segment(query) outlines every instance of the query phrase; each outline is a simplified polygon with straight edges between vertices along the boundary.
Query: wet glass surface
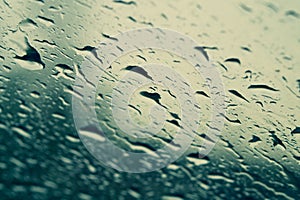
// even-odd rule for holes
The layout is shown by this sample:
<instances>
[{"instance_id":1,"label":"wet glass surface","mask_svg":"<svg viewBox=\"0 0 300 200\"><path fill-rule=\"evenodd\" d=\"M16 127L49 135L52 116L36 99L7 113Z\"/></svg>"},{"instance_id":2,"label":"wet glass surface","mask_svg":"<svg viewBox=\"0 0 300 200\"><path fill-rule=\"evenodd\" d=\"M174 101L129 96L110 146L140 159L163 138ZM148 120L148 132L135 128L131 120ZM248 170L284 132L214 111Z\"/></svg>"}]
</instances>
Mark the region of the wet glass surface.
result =
<instances>
[{"instance_id":1,"label":"wet glass surface","mask_svg":"<svg viewBox=\"0 0 300 200\"><path fill-rule=\"evenodd\" d=\"M236 0L224 1L124 1L120 0L84 1L49 1L37 0L33 1L3 0L0 4L1 16L0 67L0 187L1 199L247 199L300 199L300 125L299 121L300 73L300 1L240 1ZM133 29L160 27L174 30L193 38L204 50L221 75L224 86L226 105L225 124L220 139L209 154L203 158L199 158L197 154L204 137L211 108L209 91L202 80L197 79L195 69L180 57L161 50L146 49L127 54L115 61L97 86L96 105L97 117L111 140L126 150L137 152L151 152L168 142L180 125L182 119L179 104L174 98L173 93L160 85L148 85L135 91L128 106L130 115L137 123L146 125L149 121L148 112L151 106L158 105L167 108L168 114L164 128L155 138L141 142L123 135L115 125L107 110L111 97L108 92L116 83L109 76L120 77L133 68L143 64L158 63L168 65L190 82L201 112L201 119L197 136L192 144L181 158L161 170L142 174L134 174L121 172L102 166L88 151L82 143L75 128L72 111L72 95L75 95L72 87L85 56L92 55L92 49L105 39L113 39L114 35Z\"/></svg>"}]
</instances>

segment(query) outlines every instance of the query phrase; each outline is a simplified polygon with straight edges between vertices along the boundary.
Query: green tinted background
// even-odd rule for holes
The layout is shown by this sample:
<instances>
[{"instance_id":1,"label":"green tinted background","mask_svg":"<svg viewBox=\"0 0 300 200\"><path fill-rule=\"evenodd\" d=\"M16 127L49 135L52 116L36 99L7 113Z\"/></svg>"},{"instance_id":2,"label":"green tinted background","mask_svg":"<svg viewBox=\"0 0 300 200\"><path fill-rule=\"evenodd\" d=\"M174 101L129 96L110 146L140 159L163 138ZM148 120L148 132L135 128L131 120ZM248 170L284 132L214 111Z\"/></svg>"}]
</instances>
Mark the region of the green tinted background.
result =
<instances>
[{"instance_id":1,"label":"green tinted background","mask_svg":"<svg viewBox=\"0 0 300 200\"><path fill-rule=\"evenodd\" d=\"M246 199L300 199L300 149L299 112L300 80L299 76L300 56L300 2L295 0L261 1L242 1L230 0L194 1L190 0L172 1L104 1L23 1L3 0L0 4L1 37L0 46L0 156L0 187L1 199ZM112 169L103 167L83 146L74 127L71 105L72 92L72 84L84 58L100 41L124 31L147 27L157 27L168 28L189 36L205 48L211 61L217 68L222 77L226 93L227 112L222 137L208 157L199 160L195 154L199 145L196 140L187 153L176 162L159 171L143 174L120 173ZM158 53L154 56L139 52L139 55L171 65L172 61L168 54ZM133 63L139 64L138 54L133 54L114 64L121 68ZM200 105L209 110L209 99L204 95L197 97ZM179 72L183 74L189 73L186 64L178 65ZM126 141L125 148L136 149L136 145ZM199 138L205 130L205 120L203 120L203 130L199 130ZM132 101L138 102L143 100L137 95Z\"/></svg>"}]
</instances>

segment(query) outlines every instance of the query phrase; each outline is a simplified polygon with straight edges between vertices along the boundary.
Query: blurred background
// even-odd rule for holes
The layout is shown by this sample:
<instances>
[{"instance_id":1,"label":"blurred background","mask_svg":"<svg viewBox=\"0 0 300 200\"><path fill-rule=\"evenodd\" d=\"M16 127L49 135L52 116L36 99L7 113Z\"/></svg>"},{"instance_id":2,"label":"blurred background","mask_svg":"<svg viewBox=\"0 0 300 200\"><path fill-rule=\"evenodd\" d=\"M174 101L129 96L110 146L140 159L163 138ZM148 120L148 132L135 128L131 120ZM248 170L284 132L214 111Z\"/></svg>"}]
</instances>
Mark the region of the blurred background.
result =
<instances>
[{"instance_id":1,"label":"blurred background","mask_svg":"<svg viewBox=\"0 0 300 200\"><path fill-rule=\"evenodd\" d=\"M197 199L300 199L300 108L299 104L300 90L300 2L295 0L261 1L216 0L206 1L202 0L146 1L114 0L88 1L78 0L55 1L45 0L1 0L0 5L1 36L0 47L0 190L1 199L160 199L166 200ZM201 120L197 137L186 153L175 162L158 171L139 174L121 172L105 167L89 153L80 140L74 125L71 100L74 93L72 85L84 59L102 41L123 32L134 29L151 27L171 29L194 39L206 52L209 58L221 75L226 95L226 106L225 124L221 137L211 152L205 158L198 158L197 153L203 140L211 107L209 90L194 77L193 67L179 57L163 51L149 49L125 55L116 61L108 72L119 77L123 74L125 66L152 63L163 63L170 66L190 81L195 91L195 97L201 109ZM166 118L166 126L156 141L137 142L125 136L114 126L105 102L109 102L110 98L106 91L114 85L103 81L98 88L99 94L97 94L99 123L106 127L106 132L113 141L124 149L138 152L151 151L172 137L172 133L180 123L180 113ZM147 110L154 102L142 96L140 89L131 99L131 115L139 124L148 123ZM161 101L175 113L180 112L176 102L171 103L165 90L157 86L154 90L161 95Z\"/></svg>"}]
</instances>

